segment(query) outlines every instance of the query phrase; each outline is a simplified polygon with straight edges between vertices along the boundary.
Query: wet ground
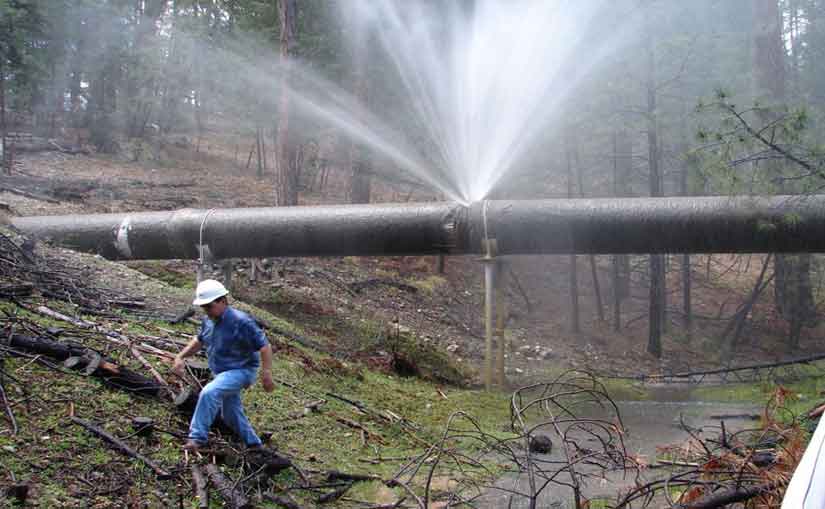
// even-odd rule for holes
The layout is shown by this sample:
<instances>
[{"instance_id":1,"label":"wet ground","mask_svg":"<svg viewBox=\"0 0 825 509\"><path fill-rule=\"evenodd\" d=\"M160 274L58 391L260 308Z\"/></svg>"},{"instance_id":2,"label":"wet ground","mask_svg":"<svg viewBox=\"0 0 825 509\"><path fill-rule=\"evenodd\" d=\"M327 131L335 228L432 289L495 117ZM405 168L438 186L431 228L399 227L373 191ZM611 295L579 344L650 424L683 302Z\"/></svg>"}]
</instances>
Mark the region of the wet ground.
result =
<instances>
[{"instance_id":1,"label":"wet ground","mask_svg":"<svg viewBox=\"0 0 825 509\"><path fill-rule=\"evenodd\" d=\"M651 464L655 463L659 448L683 443L690 437L683 427L682 422L694 432L705 438L719 436L720 421L725 421L726 430L734 431L753 427L759 423L754 419L763 409L757 405L689 400L689 389L675 388L664 388L655 392L653 401L617 401L621 418L627 432L624 438L627 452ZM588 480L583 491L588 499L615 499L617 493L633 486L635 472L610 472L602 478ZM557 485L550 485L541 493L536 507L565 509L574 507L572 489ZM486 508L511 507L515 509L530 507L527 497L517 497L501 490L491 489L477 503L477 507ZM497 483L497 487L524 492L529 491L527 475L505 477ZM668 474L669 468L652 468L639 471L643 484ZM610 415L594 406L592 410L580 413L578 417L612 420ZM555 447L558 441L554 435L547 430L554 443L553 453L540 457L550 461L561 461L563 457L560 447ZM558 480L567 483L571 480L569 476L561 475Z\"/></svg>"}]
</instances>

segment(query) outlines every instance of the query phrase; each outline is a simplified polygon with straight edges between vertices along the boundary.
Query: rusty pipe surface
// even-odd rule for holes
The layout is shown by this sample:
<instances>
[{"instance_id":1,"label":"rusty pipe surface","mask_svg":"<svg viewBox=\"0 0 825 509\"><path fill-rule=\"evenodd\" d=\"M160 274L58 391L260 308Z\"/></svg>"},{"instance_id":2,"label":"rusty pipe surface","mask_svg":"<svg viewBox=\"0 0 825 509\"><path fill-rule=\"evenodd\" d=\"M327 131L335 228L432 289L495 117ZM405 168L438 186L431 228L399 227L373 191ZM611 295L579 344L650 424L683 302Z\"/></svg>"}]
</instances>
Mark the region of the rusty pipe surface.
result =
<instances>
[{"instance_id":1,"label":"rusty pipe surface","mask_svg":"<svg viewBox=\"0 0 825 509\"><path fill-rule=\"evenodd\" d=\"M825 195L810 196L584 199L485 201L467 207L454 203L389 204L200 210L188 209L173 211L12 218L12 225L29 235L83 251L95 252L111 259L197 259L201 239L209 258L327 256L387 256L443 254L481 254L484 238L496 238L499 255L583 253L589 254L751 252L825 252Z\"/></svg>"}]
</instances>

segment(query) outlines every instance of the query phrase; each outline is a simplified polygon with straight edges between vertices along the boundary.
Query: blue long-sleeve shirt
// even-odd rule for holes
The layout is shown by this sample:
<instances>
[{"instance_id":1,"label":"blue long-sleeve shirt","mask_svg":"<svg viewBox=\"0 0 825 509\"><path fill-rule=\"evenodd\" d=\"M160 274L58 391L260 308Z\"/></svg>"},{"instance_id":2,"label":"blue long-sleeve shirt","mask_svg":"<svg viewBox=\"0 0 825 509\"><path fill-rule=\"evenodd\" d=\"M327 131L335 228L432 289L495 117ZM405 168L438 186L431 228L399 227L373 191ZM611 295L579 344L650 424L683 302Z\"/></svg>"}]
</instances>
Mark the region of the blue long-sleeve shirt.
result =
<instances>
[{"instance_id":1,"label":"blue long-sleeve shirt","mask_svg":"<svg viewBox=\"0 0 825 509\"><path fill-rule=\"evenodd\" d=\"M228 306L219 319L213 322L209 317L204 318L197 338L205 347L208 357L208 363L211 371L215 374L234 369L260 368L260 355L259 350L268 344L265 334L252 318L248 314Z\"/></svg>"}]
</instances>

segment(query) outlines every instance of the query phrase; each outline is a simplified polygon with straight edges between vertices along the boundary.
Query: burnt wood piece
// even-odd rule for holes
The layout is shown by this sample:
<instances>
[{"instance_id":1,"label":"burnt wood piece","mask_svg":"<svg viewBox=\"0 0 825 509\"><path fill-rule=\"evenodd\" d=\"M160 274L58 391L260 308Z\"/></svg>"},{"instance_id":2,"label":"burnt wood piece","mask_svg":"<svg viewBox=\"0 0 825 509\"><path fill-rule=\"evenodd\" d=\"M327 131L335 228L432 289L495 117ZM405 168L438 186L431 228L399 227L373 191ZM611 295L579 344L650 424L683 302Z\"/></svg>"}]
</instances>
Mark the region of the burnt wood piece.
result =
<instances>
[{"instance_id":1,"label":"burnt wood piece","mask_svg":"<svg viewBox=\"0 0 825 509\"><path fill-rule=\"evenodd\" d=\"M260 448L249 450L246 456L246 460L254 470L263 468L263 472L269 475L275 475L281 471L291 467L292 465L291 461L287 458L278 454L270 449L261 446Z\"/></svg>"},{"instance_id":2,"label":"burnt wood piece","mask_svg":"<svg viewBox=\"0 0 825 509\"><path fill-rule=\"evenodd\" d=\"M100 378L108 385L140 394L154 397L159 395L161 386L154 380L142 376L130 370L103 359L96 353L91 354L86 353L83 355L70 357L64 361L64 367L75 370L83 370L86 375Z\"/></svg>"},{"instance_id":3,"label":"burnt wood piece","mask_svg":"<svg viewBox=\"0 0 825 509\"><path fill-rule=\"evenodd\" d=\"M138 436L143 437L149 437L153 434L155 425L154 420L148 417L134 417L131 422L134 433Z\"/></svg>"},{"instance_id":4,"label":"burnt wood piece","mask_svg":"<svg viewBox=\"0 0 825 509\"><path fill-rule=\"evenodd\" d=\"M47 356L59 361L64 362L71 358L78 358L69 362L71 367L78 369L85 369L91 363L98 363L99 355L89 350L44 338L12 334L8 344L10 348ZM126 368L121 367L104 359L100 359L99 363L90 374L102 378L104 382L111 386L132 391L144 395L157 396L159 392L158 384L153 380L145 377Z\"/></svg>"}]
</instances>

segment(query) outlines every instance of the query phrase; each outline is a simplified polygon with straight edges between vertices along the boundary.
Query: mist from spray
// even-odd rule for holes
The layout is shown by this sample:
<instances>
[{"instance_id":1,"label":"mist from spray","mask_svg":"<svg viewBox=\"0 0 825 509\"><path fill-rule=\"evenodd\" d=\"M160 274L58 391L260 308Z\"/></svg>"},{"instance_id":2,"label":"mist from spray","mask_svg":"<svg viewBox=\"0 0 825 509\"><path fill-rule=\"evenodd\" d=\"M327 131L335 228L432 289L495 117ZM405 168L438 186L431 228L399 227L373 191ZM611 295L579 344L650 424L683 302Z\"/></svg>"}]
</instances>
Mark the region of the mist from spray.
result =
<instances>
[{"instance_id":1,"label":"mist from spray","mask_svg":"<svg viewBox=\"0 0 825 509\"><path fill-rule=\"evenodd\" d=\"M354 0L338 3L352 49L370 47L368 59L382 71L369 81L370 95L384 98L383 104L365 104L332 79L323 76L312 63L294 59L289 62L291 113L316 124L334 127L340 134L366 147L442 193L445 197L465 204L482 199L542 141L548 129L559 122L568 100L587 75L626 39L629 24L593 43L592 20L607 4L598 0L577 2L561 0L478 0L471 2L423 2L396 0ZM238 56L248 52L246 43L224 50L235 71L238 96L255 95L256 108L276 112L280 68L276 58L250 58L238 73Z\"/></svg>"},{"instance_id":2,"label":"mist from spray","mask_svg":"<svg viewBox=\"0 0 825 509\"><path fill-rule=\"evenodd\" d=\"M367 29L374 33L383 52L389 56L406 97L400 103L404 108L404 116L424 132L431 142L430 167L440 169L448 177L452 188L464 201L476 201L484 198L529 149L543 130L557 118L566 99L579 80L598 59L598 52L587 54L582 52L583 37L590 34L586 28L602 2L480 0L475 2L402 2L391 0L361 0L354 3Z\"/></svg>"}]
</instances>

